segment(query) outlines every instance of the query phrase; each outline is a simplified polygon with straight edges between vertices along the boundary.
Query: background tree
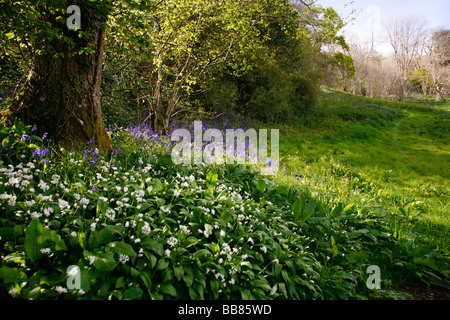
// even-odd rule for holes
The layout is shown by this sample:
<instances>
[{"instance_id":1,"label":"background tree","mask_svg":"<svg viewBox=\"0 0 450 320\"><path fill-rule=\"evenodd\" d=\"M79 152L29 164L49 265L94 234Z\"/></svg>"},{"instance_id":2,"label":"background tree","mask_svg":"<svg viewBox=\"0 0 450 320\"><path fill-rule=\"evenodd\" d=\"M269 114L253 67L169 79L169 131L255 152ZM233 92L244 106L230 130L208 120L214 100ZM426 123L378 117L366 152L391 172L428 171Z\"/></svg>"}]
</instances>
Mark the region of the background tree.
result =
<instances>
[{"instance_id":1,"label":"background tree","mask_svg":"<svg viewBox=\"0 0 450 320\"><path fill-rule=\"evenodd\" d=\"M323 46L327 43L337 46L345 43L338 33L343 24L336 12L307 4L292 5L288 0L265 0L243 1L237 7L235 1L228 0L222 1L164 1L158 1L151 11L142 9L139 20L121 13L130 11L123 9L109 15L114 18L107 33L104 93L105 106L112 121L122 121L120 114L133 114L142 122L148 121L153 128L168 128L174 117L193 115L204 111L216 113L235 111L267 119L290 119L289 115L299 111L303 112L313 104L320 82L321 71L334 56L323 52ZM139 36L129 37L125 26L131 25Z\"/></svg>"},{"instance_id":2,"label":"background tree","mask_svg":"<svg viewBox=\"0 0 450 320\"><path fill-rule=\"evenodd\" d=\"M429 35L425 44L425 56L421 60L424 67L428 72L433 84L433 90L436 95L436 101L442 101L445 94L450 86L450 30L439 30Z\"/></svg>"},{"instance_id":3,"label":"background tree","mask_svg":"<svg viewBox=\"0 0 450 320\"><path fill-rule=\"evenodd\" d=\"M408 75L411 70L412 63L422 52L423 46L423 42L426 33L425 22L419 18L411 17L406 18L396 18L386 23L385 28L387 39L393 49L397 68L397 75L399 83L399 98L403 102L407 93Z\"/></svg>"},{"instance_id":4,"label":"background tree","mask_svg":"<svg viewBox=\"0 0 450 320\"><path fill-rule=\"evenodd\" d=\"M17 67L15 60L22 59L18 73L10 78L10 85L5 85L9 96L14 95L11 84L16 83L20 92L3 114L18 117L27 124L34 124L65 146L80 146L93 139L101 149L111 152L112 148L103 120L113 124L150 123L153 129L163 128L167 131L173 118L205 111L215 113L236 111L271 121L290 119L292 115L302 115L313 105L322 77L331 62L338 69L349 71L353 64L346 52L348 48L340 31L345 24L333 9L317 6L313 1L257 0L237 2L233 0L191 0L131 1L81 0L69 2L62 0L32 1L1 2L0 40L4 43L2 61L6 61L1 77L8 78L4 71ZM66 26L67 15L66 10L70 3L81 8L81 30L69 30Z\"/></svg>"},{"instance_id":5,"label":"background tree","mask_svg":"<svg viewBox=\"0 0 450 320\"><path fill-rule=\"evenodd\" d=\"M91 140L95 141L102 150L111 151L113 147L102 122L100 87L103 59L103 50L105 26L111 6L110 1L72 1L69 5L77 5L81 10L81 30L72 30L66 27L68 1L20 1L4 4L2 9L2 29L12 34L7 45L26 46L30 48L32 64L26 81L11 106L3 113L16 116L26 123L37 125L39 129L47 131L57 142L67 146L80 146Z\"/></svg>"}]
</instances>

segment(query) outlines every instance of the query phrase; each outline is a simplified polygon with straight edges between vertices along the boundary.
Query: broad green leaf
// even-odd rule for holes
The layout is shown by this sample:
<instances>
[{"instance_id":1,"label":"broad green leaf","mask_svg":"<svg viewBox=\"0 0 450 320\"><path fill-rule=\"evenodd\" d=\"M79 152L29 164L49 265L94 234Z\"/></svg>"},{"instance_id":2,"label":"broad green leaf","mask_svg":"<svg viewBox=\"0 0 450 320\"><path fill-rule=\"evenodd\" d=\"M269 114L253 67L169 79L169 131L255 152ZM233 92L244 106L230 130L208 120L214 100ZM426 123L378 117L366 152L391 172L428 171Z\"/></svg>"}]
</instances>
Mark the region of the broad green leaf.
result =
<instances>
[{"instance_id":1,"label":"broad green leaf","mask_svg":"<svg viewBox=\"0 0 450 320\"><path fill-rule=\"evenodd\" d=\"M25 233L25 251L29 259L33 262L37 260L38 258L42 256L40 249L42 249L45 241L44 236L44 228L38 219L33 219L29 225Z\"/></svg>"},{"instance_id":2,"label":"broad green leaf","mask_svg":"<svg viewBox=\"0 0 450 320\"><path fill-rule=\"evenodd\" d=\"M241 296L242 300L246 301L251 300L251 295L250 290L242 290L241 292Z\"/></svg>"},{"instance_id":3,"label":"broad green leaf","mask_svg":"<svg viewBox=\"0 0 450 320\"><path fill-rule=\"evenodd\" d=\"M183 281L184 281L187 287L191 287L193 283L193 279L194 280L192 275L186 274L183 277Z\"/></svg>"},{"instance_id":4,"label":"broad green leaf","mask_svg":"<svg viewBox=\"0 0 450 320\"><path fill-rule=\"evenodd\" d=\"M143 290L139 288L129 288L122 293L122 299L125 300L135 300L140 298L143 294Z\"/></svg>"},{"instance_id":5,"label":"broad green leaf","mask_svg":"<svg viewBox=\"0 0 450 320\"><path fill-rule=\"evenodd\" d=\"M197 300L198 296L197 292L196 291L193 287L189 286L188 285L189 296L191 300Z\"/></svg>"},{"instance_id":6,"label":"broad green leaf","mask_svg":"<svg viewBox=\"0 0 450 320\"><path fill-rule=\"evenodd\" d=\"M285 195L288 194L288 188L284 186L277 186L279 187L275 187L274 189L276 193L277 194L281 195Z\"/></svg>"},{"instance_id":7,"label":"broad green leaf","mask_svg":"<svg viewBox=\"0 0 450 320\"><path fill-rule=\"evenodd\" d=\"M127 282L125 277L123 276L118 279L117 280L115 283L115 288L117 289L124 288L126 286Z\"/></svg>"},{"instance_id":8,"label":"broad green leaf","mask_svg":"<svg viewBox=\"0 0 450 320\"><path fill-rule=\"evenodd\" d=\"M193 257L198 259L209 255L212 253L209 250L205 249L201 249L197 251L193 254Z\"/></svg>"},{"instance_id":9,"label":"broad green leaf","mask_svg":"<svg viewBox=\"0 0 450 320\"><path fill-rule=\"evenodd\" d=\"M292 212L294 213L294 217L296 220L300 219L300 218L302 214L303 207L303 203L302 199L297 199L292 206Z\"/></svg>"},{"instance_id":10,"label":"broad green leaf","mask_svg":"<svg viewBox=\"0 0 450 320\"><path fill-rule=\"evenodd\" d=\"M174 297L178 296L177 295L177 292L174 286L170 284L161 284L159 288L159 292L170 295Z\"/></svg>"},{"instance_id":11,"label":"broad green leaf","mask_svg":"<svg viewBox=\"0 0 450 320\"><path fill-rule=\"evenodd\" d=\"M174 164L173 160L171 155L163 155L158 159L158 163L164 166L173 166Z\"/></svg>"},{"instance_id":12,"label":"broad green leaf","mask_svg":"<svg viewBox=\"0 0 450 320\"><path fill-rule=\"evenodd\" d=\"M137 255L133 249L132 246L123 242L114 242L110 244L111 251L115 253L122 254L132 257L134 257Z\"/></svg>"},{"instance_id":13,"label":"broad green leaf","mask_svg":"<svg viewBox=\"0 0 450 320\"><path fill-rule=\"evenodd\" d=\"M182 278L184 274L184 270L182 266L181 265L179 266L174 267L174 274L177 280L180 281Z\"/></svg>"},{"instance_id":14,"label":"broad green leaf","mask_svg":"<svg viewBox=\"0 0 450 320\"><path fill-rule=\"evenodd\" d=\"M217 299L219 292L218 293L220 286L221 282L218 280L212 280L209 282L211 289L211 294L213 295L213 299Z\"/></svg>"},{"instance_id":15,"label":"broad green leaf","mask_svg":"<svg viewBox=\"0 0 450 320\"><path fill-rule=\"evenodd\" d=\"M224 209L221 214L220 218L226 223L230 222L230 220L231 220L233 216L232 212L228 209Z\"/></svg>"},{"instance_id":16,"label":"broad green leaf","mask_svg":"<svg viewBox=\"0 0 450 320\"><path fill-rule=\"evenodd\" d=\"M213 169L209 171L207 175L206 180L208 184L215 185L217 183L218 177L218 173L216 169Z\"/></svg>"},{"instance_id":17,"label":"broad green leaf","mask_svg":"<svg viewBox=\"0 0 450 320\"><path fill-rule=\"evenodd\" d=\"M302 223L306 221L314 212L316 206L316 202L317 201L313 200L309 202L308 205L304 208L302 213L298 220Z\"/></svg>"},{"instance_id":18,"label":"broad green leaf","mask_svg":"<svg viewBox=\"0 0 450 320\"><path fill-rule=\"evenodd\" d=\"M154 239L148 238L141 241L141 246L145 249L150 250L162 257L164 254L164 249L163 245L156 240Z\"/></svg>"},{"instance_id":19,"label":"broad green leaf","mask_svg":"<svg viewBox=\"0 0 450 320\"><path fill-rule=\"evenodd\" d=\"M4 266L0 268L0 279L2 279L4 283L19 283L25 281L27 278L25 274L23 272L16 268L12 268Z\"/></svg>"},{"instance_id":20,"label":"broad green leaf","mask_svg":"<svg viewBox=\"0 0 450 320\"><path fill-rule=\"evenodd\" d=\"M99 240L100 244L106 244L110 243L115 240L121 235L119 231L117 230L115 226L110 225L106 225L99 233Z\"/></svg>"},{"instance_id":21,"label":"broad green leaf","mask_svg":"<svg viewBox=\"0 0 450 320\"><path fill-rule=\"evenodd\" d=\"M149 293L152 288L152 282L149 274L145 272L141 272L139 275L139 276L144 284L148 291Z\"/></svg>"},{"instance_id":22,"label":"broad green leaf","mask_svg":"<svg viewBox=\"0 0 450 320\"><path fill-rule=\"evenodd\" d=\"M161 261L160 259L157 265L156 270L159 271L166 269L169 265L169 261L165 259L161 259Z\"/></svg>"},{"instance_id":23,"label":"broad green leaf","mask_svg":"<svg viewBox=\"0 0 450 320\"><path fill-rule=\"evenodd\" d=\"M114 254L110 252L94 253L90 253L86 251L85 250L84 254L88 261L91 260L87 257L92 256L93 258L93 264L95 268L99 271L104 272L113 271L116 265L116 262L114 258Z\"/></svg>"},{"instance_id":24,"label":"broad green leaf","mask_svg":"<svg viewBox=\"0 0 450 320\"><path fill-rule=\"evenodd\" d=\"M266 290L270 290L272 289L270 285L268 284L267 280L257 279L256 279L251 282L252 287L261 288Z\"/></svg>"},{"instance_id":25,"label":"broad green leaf","mask_svg":"<svg viewBox=\"0 0 450 320\"><path fill-rule=\"evenodd\" d=\"M370 255L364 252L351 252L346 255L346 256L349 261L353 263L362 263L366 261L366 260L369 256Z\"/></svg>"},{"instance_id":26,"label":"broad green leaf","mask_svg":"<svg viewBox=\"0 0 450 320\"><path fill-rule=\"evenodd\" d=\"M260 179L257 183L257 187L256 187L260 192L264 192L266 186L266 182L262 179Z\"/></svg>"}]
</instances>

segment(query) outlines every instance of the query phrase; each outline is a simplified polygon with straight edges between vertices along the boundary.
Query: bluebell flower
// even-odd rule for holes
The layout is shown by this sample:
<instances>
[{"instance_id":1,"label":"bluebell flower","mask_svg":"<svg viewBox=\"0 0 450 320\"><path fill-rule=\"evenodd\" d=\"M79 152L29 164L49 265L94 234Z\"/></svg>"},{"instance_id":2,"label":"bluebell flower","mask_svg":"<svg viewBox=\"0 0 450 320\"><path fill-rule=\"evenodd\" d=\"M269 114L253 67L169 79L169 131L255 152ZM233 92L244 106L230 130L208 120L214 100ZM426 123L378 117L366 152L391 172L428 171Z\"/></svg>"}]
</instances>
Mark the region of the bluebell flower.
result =
<instances>
[{"instance_id":1,"label":"bluebell flower","mask_svg":"<svg viewBox=\"0 0 450 320\"><path fill-rule=\"evenodd\" d=\"M34 158L38 157L42 157L42 156L50 154L50 152L45 146L42 150L38 148L35 150L32 157Z\"/></svg>"}]
</instances>

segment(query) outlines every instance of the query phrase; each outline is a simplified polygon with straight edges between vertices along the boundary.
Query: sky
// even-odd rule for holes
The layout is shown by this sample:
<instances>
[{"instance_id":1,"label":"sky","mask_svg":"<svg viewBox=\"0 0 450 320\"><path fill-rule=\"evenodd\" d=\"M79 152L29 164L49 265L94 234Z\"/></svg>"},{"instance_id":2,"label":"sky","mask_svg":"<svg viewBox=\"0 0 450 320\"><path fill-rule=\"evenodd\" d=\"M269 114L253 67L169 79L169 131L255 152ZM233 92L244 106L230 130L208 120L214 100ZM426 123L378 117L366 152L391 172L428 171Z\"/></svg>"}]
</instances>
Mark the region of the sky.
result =
<instances>
[{"instance_id":1,"label":"sky","mask_svg":"<svg viewBox=\"0 0 450 320\"><path fill-rule=\"evenodd\" d=\"M377 44L376 48L383 56L387 56L393 52L389 45L383 41L384 34L383 29L383 23L395 17L408 17L413 16L424 19L430 28L436 30L441 28L450 29L450 0L352 0L317 0L317 3L324 7L333 7L343 18L354 18L344 30L345 35L351 35L362 41L369 40L372 28L374 31L374 37ZM356 11L349 17L349 15L353 10Z\"/></svg>"}]
</instances>

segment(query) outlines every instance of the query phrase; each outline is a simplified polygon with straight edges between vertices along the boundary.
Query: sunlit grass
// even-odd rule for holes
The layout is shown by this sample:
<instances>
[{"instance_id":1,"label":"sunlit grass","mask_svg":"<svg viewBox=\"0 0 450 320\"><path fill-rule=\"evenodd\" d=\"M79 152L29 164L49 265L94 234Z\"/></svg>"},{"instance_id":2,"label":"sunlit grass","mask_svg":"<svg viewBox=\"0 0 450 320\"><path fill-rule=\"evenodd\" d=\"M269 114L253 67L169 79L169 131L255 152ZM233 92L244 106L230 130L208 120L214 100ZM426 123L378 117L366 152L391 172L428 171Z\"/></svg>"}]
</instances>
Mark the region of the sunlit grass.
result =
<instances>
[{"instance_id":1,"label":"sunlit grass","mask_svg":"<svg viewBox=\"0 0 450 320\"><path fill-rule=\"evenodd\" d=\"M448 236L450 230L449 205L450 149L448 145L448 116L449 105L443 104L426 108L423 104L402 103L385 100L355 97L345 93L335 92L331 94L325 94L317 110L317 118L312 117L309 124L306 119L300 126L293 124L281 130L280 145L281 161L287 170L277 179L288 181L292 184L302 185L328 198L341 198L350 203L382 205L394 215L401 210L407 211L414 219L413 224L407 223L402 227L407 231L416 233L418 240L448 252L450 248L450 240ZM289 179L296 174L302 174L302 179Z\"/></svg>"}]
</instances>

